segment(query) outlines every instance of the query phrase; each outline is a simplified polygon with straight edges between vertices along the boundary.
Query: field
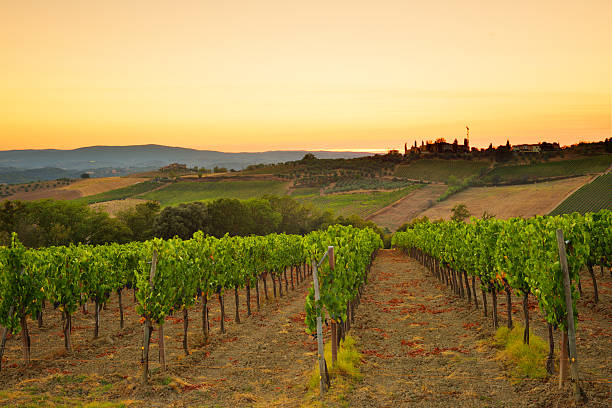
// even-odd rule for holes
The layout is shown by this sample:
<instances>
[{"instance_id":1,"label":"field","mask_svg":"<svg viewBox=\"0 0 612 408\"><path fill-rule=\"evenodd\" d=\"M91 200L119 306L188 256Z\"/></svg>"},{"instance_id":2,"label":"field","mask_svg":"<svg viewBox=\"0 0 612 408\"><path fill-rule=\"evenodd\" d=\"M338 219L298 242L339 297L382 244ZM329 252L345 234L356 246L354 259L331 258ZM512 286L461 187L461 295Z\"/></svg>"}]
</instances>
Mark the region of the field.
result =
<instances>
[{"instance_id":1,"label":"field","mask_svg":"<svg viewBox=\"0 0 612 408\"><path fill-rule=\"evenodd\" d=\"M371 178L355 178L357 179L347 178L333 183L333 185L326 188L324 192L329 193L344 192L360 190L391 190L403 188L411 185L414 183L409 181L395 178L393 179Z\"/></svg>"},{"instance_id":2,"label":"field","mask_svg":"<svg viewBox=\"0 0 612 408\"><path fill-rule=\"evenodd\" d=\"M415 185L398 190L389 192L376 191L365 193L352 193L332 194L323 196L315 194L311 195L297 196L294 198L303 203L310 203L323 211L327 210L341 216L357 215L364 217L371 213L380 209L398 200L412 191L420 187L420 185Z\"/></svg>"},{"instance_id":3,"label":"field","mask_svg":"<svg viewBox=\"0 0 612 408\"><path fill-rule=\"evenodd\" d=\"M171 184L161 189L138 195L135 198L158 201L162 207L179 204L186 202L211 200L219 198L228 198L247 199L259 197L266 195L283 195L287 193L288 183L279 181L269 180L259 180L257 181L221 181L209 182L205 181L197 182L180 182Z\"/></svg>"},{"instance_id":4,"label":"field","mask_svg":"<svg viewBox=\"0 0 612 408\"><path fill-rule=\"evenodd\" d=\"M429 159L420 159L406 165L397 165L394 175L400 177L416 180L425 180L446 183L451 175L460 180L473 175L477 175L489 166L491 162L485 161L457 160Z\"/></svg>"},{"instance_id":5,"label":"field","mask_svg":"<svg viewBox=\"0 0 612 408\"><path fill-rule=\"evenodd\" d=\"M612 163L612 155L603 155L566 160L552 161L533 164L503 166L497 167L487 174L484 180L488 182L517 183L538 179L554 177L562 177L583 175L604 172Z\"/></svg>"},{"instance_id":6,"label":"field","mask_svg":"<svg viewBox=\"0 0 612 408\"><path fill-rule=\"evenodd\" d=\"M578 212L583 214L586 212L595 212L604 209L612 209L612 173L607 173L586 184L576 191L551 212L550 215L557 215Z\"/></svg>"},{"instance_id":7,"label":"field","mask_svg":"<svg viewBox=\"0 0 612 408\"><path fill-rule=\"evenodd\" d=\"M10 336L0 379L0 406L95 406L114 407L184 406L283 407L316 406L316 398L308 387L309 378L316 363L316 341L304 332L304 301L310 281L279 298L273 298L268 279L269 301L262 300L262 309L246 317L244 290L240 292L241 325L234 321L235 308L232 296L226 297L226 334L219 334L219 307L216 298L210 301L211 335L208 342L201 340L201 302L190 308L189 343L191 354L186 357L181 348L183 324L181 315L169 316L165 325L167 371L162 374L157 358L158 331L154 331L151 353L152 378L146 387L141 384L139 362L142 327L130 293L125 290L124 301L126 324L123 330L119 330L117 296L113 293L106 310L101 311L101 338L92 342L93 313L75 312L73 323L74 350L70 355L63 352L60 311L48 308L42 329L31 320L33 364L25 369L21 360L20 335ZM555 376L513 384L510 373L498 359L491 319L438 283L423 266L398 251L382 250L376 258L350 333L356 340L360 356L359 379L343 387L333 380L326 407L424 406L429 407L530 407L571 406L571 389L558 390ZM590 400L587 406L604 407L610 396L609 384L604 381L612 375L610 339L612 332L609 305L612 300L612 281L608 275L600 281L601 306L592 310L590 281L585 273L583 287L585 295L578 300L578 309L587 311L579 317L578 351L581 361L581 378ZM535 301L530 299L533 333L545 338L546 328ZM505 322L505 296L500 296L498 307L502 326ZM514 324L522 322L519 299L515 297ZM330 342L330 327L324 324L325 343Z\"/></svg>"},{"instance_id":8,"label":"field","mask_svg":"<svg viewBox=\"0 0 612 408\"><path fill-rule=\"evenodd\" d=\"M437 204L417 216L426 216L430 219L449 219L451 215L451 209L458 204L465 204L472 215L480 218L485 211L503 219L518 216L546 215L562 201L566 196L589 180L590 176L582 176L573 178L532 184L488 187L472 187L450 197L446 200Z\"/></svg>"},{"instance_id":9,"label":"field","mask_svg":"<svg viewBox=\"0 0 612 408\"><path fill-rule=\"evenodd\" d=\"M107 213L112 217L116 216L118 212L123 211L136 206L136 205L147 202L147 200L138 199L132 198L127 198L123 199L107 201L90 204L90 207L94 209L99 211L103 211Z\"/></svg>"},{"instance_id":10,"label":"field","mask_svg":"<svg viewBox=\"0 0 612 408\"><path fill-rule=\"evenodd\" d=\"M82 198L81 201L91 204L104 202L118 200L122 200L136 196L164 186L164 183L159 183L151 180L141 181L141 182L124 187L99 193L99 194L92 195Z\"/></svg>"},{"instance_id":11,"label":"field","mask_svg":"<svg viewBox=\"0 0 612 408\"><path fill-rule=\"evenodd\" d=\"M46 187L40 190L20 191L6 198L10 200L34 200L51 198L52 199L73 199L106 193L113 194L112 191L116 191L143 182L148 179L133 177L106 177L104 178L98 178L82 179L74 181L67 185L60 185L52 187L57 182L40 182Z\"/></svg>"},{"instance_id":12,"label":"field","mask_svg":"<svg viewBox=\"0 0 612 408\"><path fill-rule=\"evenodd\" d=\"M435 203L437 198L445 191L446 186L438 184L430 184L414 191L405 196L400 200L367 216L366 219L374 222L380 226L388 229L394 231L403 224L409 221L417 216Z\"/></svg>"}]
</instances>

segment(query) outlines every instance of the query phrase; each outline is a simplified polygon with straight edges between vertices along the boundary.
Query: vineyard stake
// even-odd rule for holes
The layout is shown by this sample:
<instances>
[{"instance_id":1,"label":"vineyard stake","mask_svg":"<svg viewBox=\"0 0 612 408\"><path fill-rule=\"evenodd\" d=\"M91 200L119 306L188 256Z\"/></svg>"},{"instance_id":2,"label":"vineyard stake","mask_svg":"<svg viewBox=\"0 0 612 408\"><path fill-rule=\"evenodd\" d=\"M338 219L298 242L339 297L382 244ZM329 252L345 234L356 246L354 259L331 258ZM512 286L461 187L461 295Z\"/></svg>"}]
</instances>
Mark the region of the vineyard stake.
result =
<instances>
[{"instance_id":1,"label":"vineyard stake","mask_svg":"<svg viewBox=\"0 0 612 408\"><path fill-rule=\"evenodd\" d=\"M317 336L318 348L319 360L320 382L320 393L321 399L324 395L325 391L325 366L324 349L322 327L322 319L320 314L317 310ZM319 286L317 272L315 261L313 261L313 277L315 296L315 306L320 299Z\"/></svg>"},{"instance_id":2,"label":"vineyard stake","mask_svg":"<svg viewBox=\"0 0 612 408\"><path fill-rule=\"evenodd\" d=\"M145 316L145 321L143 345L143 351L144 357L142 377L142 381L145 385L148 381L148 371L149 351L149 347L151 332L152 327L150 318ZM157 260L157 252L154 248L153 252L151 264L150 277L149 281L151 289L153 288L153 285L156 268Z\"/></svg>"},{"instance_id":3,"label":"vineyard stake","mask_svg":"<svg viewBox=\"0 0 612 408\"><path fill-rule=\"evenodd\" d=\"M576 339L574 320L573 304L571 294L571 285L568 267L565 244L562 229L557 229L556 234L560 260L563 276L564 287L566 308L569 345L570 367L572 379L574 386L574 398L578 401L581 399L582 393L579 382L578 360L577 356Z\"/></svg>"}]
</instances>

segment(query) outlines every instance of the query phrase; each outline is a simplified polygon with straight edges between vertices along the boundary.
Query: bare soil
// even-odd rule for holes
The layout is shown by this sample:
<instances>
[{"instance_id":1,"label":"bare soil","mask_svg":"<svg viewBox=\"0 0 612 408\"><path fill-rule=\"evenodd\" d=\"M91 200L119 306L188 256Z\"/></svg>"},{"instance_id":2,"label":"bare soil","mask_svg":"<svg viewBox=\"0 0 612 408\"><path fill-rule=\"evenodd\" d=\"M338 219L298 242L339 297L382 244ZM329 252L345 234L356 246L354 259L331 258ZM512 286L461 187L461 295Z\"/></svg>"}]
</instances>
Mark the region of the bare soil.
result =
<instances>
[{"instance_id":1,"label":"bare soil","mask_svg":"<svg viewBox=\"0 0 612 408\"><path fill-rule=\"evenodd\" d=\"M260 281L261 310L257 311L254 287L251 292L252 316L247 317L245 291L240 292L240 324L235 324L235 304L233 291L224 295L226 334L220 334L220 307L216 296L209 301L211 336L203 342L200 299L189 311L188 340L190 355L186 357L182 347L183 329L182 311L168 317L164 328L167 369L163 374L158 359L158 327L153 333L149 358L152 377L148 386L141 385L141 368L142 324L135 312L132 291L124 290L125 328L119 329L117 294L113 294L112 300L101 314L101 336L92 341L94 313L85 314L80 310L74 315L72 339L75 350L69 355L64 351L59 311L48 309L44 316L44 328L38 329L35 321L28 321L31 332L32 364L28 367L23 366L20 334L9 338L0 376L0 405L34 403L43 399L57 404L76 405L102 400L119 402L136 407L167 406L299 406L304 394L307 381L305 376L316 360L316 341L305 332L304 300L307 293L306 282L292 291L290 280L288 295L283 284L283 297L274 298L271 281L268 276L268 302Z\"/></svg>"},{"instance_id":2,"label":"bare soil","mask_svg":"<svg viewBox=\"0 0 612 408\"><path fill-rule=\"evenodd\" d=\"M370 407L457 407L565 407L574 405L569 386L559 391L556 376L541 380L527 380L513 385L508 372L497 358L497 351L492 342L494 333L491 316L491 300L489 296L489 318L482 317L482 301L478 310L465 299L461 299L439 282L419 263L398 251L387 250L380 252L375 261L367 288L367 294L358 310L358 321L351 335L358 337L362 348L364 379L348 397L349 406ZM612 318L610 307L612 299L612 280L608 274L600 283L600 306L593 307L591 287L585 274L583 280L584 298L579 301L578 353L581 363L583 387L590 401L583 406L596 407L610 406L612 392ZM531 298L532 329L547 341L547 328L542 317L538 315L536 302ZM521 303L518 298L513 298L513 322L523 324ZM505 298L503 294L498 297L500 326L507 323ZM558 354L559 333L555 332L555 340Z\"/></svg>"},{"instance_id":3,"label":"bare soil","mask_svg":"<svg viewBox=\"0 0 612 408\"><path fill-rule=\"evenodd\" d=\"M128 177L106 177L104 178L98 178L82 179L74 182L66 186L26 192L19 192L3 199L4 200L23 200L28 201L42 199L48 199L69 200L91 195L93 195L112 190L129 186L147 180L146 178Z\"/></svg>"},{"instance_id":4,"label":"bare soil","mask_svg":"<svg viewBox=\"0 0 612 408\"><path fill-rule=\"evenodd\" d=\"M108 401L134 407L188 406L233 407L298 407L308 404L307 389L309 374L316 365L316 341L304 331L304 301L311 279L287 293L283 284L283 297L273 298L272 282L268 277L268 302L260 282L261 311L257 310L254 288L252 292L252 316L246 317L245 291L240 291L240 324L235 323L234 292L224 294L226 334L220 334L220 315L218 298L210 299L211 334L207 341L202 340L201 299L189 311L188 340L190 355L186 356L182 348L183 316L180 311L167 318L165 332L167 371L162 373L158 358L159 329L155 327L150 354L151 379L146 387L140 383L141 368L142 324L135 312L132 291L124 290L125 328L119 329L117 295L113 294L111 301L101 313L101 336L93 341L93 305L88 304L90 313L76 312L73 321L73 352L68 355L63 348L60 313L48 306L41 330L31 319L32 363L28 368L22 363L20 334L9 337L0 375L0 405L78 406L95 401ZM492 345L493 330L490 315L486 318L466 300L459 298L429 274L425 268L399 251L382 250L375 260L350 334L356 338L362 357L363 380L355 382L345 397L345 407L564 407L573 405L569 386L559 391L556 377L513 384L507 371L496 357L497 350ZM583 296L579 301L578 349L581 373L589 407L609 406L612 390L612 278L607 270L603 278L597 270L600 293L600 305L593 304L592 287L588 273L583 276ZM546 339L546 327L532 298L532 326L537 334ZM506 324L505 296L499 296L500 324ZM514 298L513 322L522 322L519 299ZM325 341L329 341L329 329L325 326ZM559 335L557 331L555 339L558 354Z\"/></svg>"},{"instance_id":5,"label":"bare soil","mask_svg":"<svg viewBox=\"0 0 612 408\"><path fill-rule=\"evenodd\" d=\"M589 181L592 176L583 176L561 180L531 184L508 186L484 187L472 187L454 195L419 214L418 217L426 216L430 219L450 219L453 207L459 204L465 204L472 215L480 218L485 211L503 220L511 217L531 217L535 215L546 215L551 211L572 192Z\"/></svg>"},{"instance_id":6,"label":"bare soil","mask_svg":"<svg viewBox=\"0 0 612 408\"><path fill-rule=\"evenodd\" d=\"M434 205L436 199L446 190L447 186L443 184L429 184L410 193L399 200L365 218L374 222L382 227L386 227L393 231L403 224L410 221L428 208Z\"/></svg>"}]
</instances>

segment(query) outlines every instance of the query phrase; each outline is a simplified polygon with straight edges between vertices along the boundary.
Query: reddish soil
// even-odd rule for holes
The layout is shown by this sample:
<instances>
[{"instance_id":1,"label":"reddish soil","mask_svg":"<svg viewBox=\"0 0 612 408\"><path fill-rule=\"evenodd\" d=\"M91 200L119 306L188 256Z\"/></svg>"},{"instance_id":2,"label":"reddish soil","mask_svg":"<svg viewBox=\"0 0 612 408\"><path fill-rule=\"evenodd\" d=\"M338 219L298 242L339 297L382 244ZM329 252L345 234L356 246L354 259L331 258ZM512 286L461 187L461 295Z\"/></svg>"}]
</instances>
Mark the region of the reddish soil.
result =
<instances>
[{"instance_id":1,"label":"reddish soil","mask_svg":"<svg viewBox=\"0 0 612 408\"><path fill-rule=\"evenodd\" d=\"M150 355L151 381L145 386L140 383L141 365L142 324L135 313L131 291L124 292L126 326L122 331L118 327L118 311L116 294L101 315L101 337L92 341L93 313L75 313L73 336L74 351L69 355L64 352L59 312L48 308L44 316L44 328L38 329L34 321L29 321L32 337L32 365L25 368L21 360L21 339L19 334L9 338L0 376L0 405L79 406L94 401L108 401L136 407L163 406L297 407L306 404L308 374L316 365L316 342L304 331L304 301L308 285L304 284L279 298L273 299L271 283L268 279L269 300L265 302L261 283L262 309L258 312L252 290L252 316L247 317L244 290L240 294L241 324L236 324L233 291L225 294L226 334L219 334L219 306L216 298L210 301L211 335L208 342L203 341L201 329L201 301L191 308L188 341L191 355L185 356L181 346L183 326L182 312L169 317L165 326L167 371L162 374L157 358L159 329L154 331ZM356 382L345 396L345 407L564 407L572 405L570 389L558 390L556 377L512 384L492 345L493 332L491 318L482 317L482 303L478 310L437 281L423 266L397 251L383 249L376 258L350 334L356 338L362 357L363 380ZM592 286L587 273L583 277L583 298L579 300L578 349L583 386L589 399L588 407L610 406L612 369L612 279L607 271L602 279L598 270L600 305L592 305ZM546 339L546 327L532 299L532 326L537 334ZM519 299L514 298L513 317L515 323L522 323ZM506 324L504 295L499 297L500 324ZM555 337L558 354L559 334Z\"/></svg>"},{"instance_id":2,"label":"reddish soil","mask_svg":"<svg viewBox=\"0 0 612 408\"><path fill-rule=\"evenodd\" d=\"M482 301L478 310L440 283L423 266L399 252L388 250L380 252L375 261L367 288L367 293L358 311L358 319L351 334L358 337L364 356L363 372L365 377L348 398L349 406L372 407L395 407L399 406L440 407L458 406L465 407L564 407L573 405L569 385L563 390L558 390L557 377L541 380L529 380L512 386L508 373L496 357L497 350L492 346L493 331L491 315L491 300L489 296L489 319L482 316ZM577 340L584 388L589 399L587 406L609 406L611 394L612 364L612 318L610 307L612 299L612 280L608 274L600 283L600 306L592 308L590 279L587 274L583 278L584 298L579 301L580 319ZM547 330L542 317L537 314L537 304L531 299L532 327L537 334L547 340ZM519 298L513 298L513 322L523 324L521 304ZM507 321L505 298L503 294L498 297L500 325L505 325ZM555 339L558 354L559 335L556 331Z\"/></svg>"}]
</instances>

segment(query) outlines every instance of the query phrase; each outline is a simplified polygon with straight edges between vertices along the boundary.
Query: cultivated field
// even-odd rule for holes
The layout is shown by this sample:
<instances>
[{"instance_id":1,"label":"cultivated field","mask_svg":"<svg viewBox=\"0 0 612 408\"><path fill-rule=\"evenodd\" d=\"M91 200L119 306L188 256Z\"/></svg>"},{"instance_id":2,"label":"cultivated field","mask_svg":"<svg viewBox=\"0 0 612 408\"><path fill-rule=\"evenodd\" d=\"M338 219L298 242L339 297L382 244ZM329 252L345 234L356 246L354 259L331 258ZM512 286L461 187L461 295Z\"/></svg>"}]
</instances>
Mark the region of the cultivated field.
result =
<instances>
[{"instance_id":1,"label":"cultivated field","mask_svg":"<svg viewBox=\"0 0 612 408\"><path fill-rule=\"evenodd\" d=\"M115 217L118 212L126 210L135 206L142 203L146 203L148 200L137 199L133 198L126 198L126 199L98 202L99 203L90 204L90 207L96 210L107 212L111 217Z\"/></svg>"},{"instance_id":2,"label":"cultivated field","mask_svg":"<svg viewBox=\"0 0 612 408\"><path fill-rule=\"evenodd\" d=\"M347 216L352 215L357 215L364 217L400 199L416 189L420 188L422 185L412 185L412 186L393 191L384 191L362 192L321 195L317 194L294 196L297 200L303 203L310 203L323 211L327 210L331 211L337 215Z\"/></svg>"},{"instance_id":3,"label":"cultivated field","mask_svg":"<svg viewBox=\"0 0 612 408\"><path fill-rule=\"evenodd\" d=\"M141 194L149 192L163 187L167 185L167 183L157 182L147 179L143 179L143 181L123 187L102 192L98 194L88 196L83 198L82 201L91 204L117 200L122 200L135 197Z\"/></svg>"},{"instance_id":4,"label":"cultivated field","mask_svg":"<svg viewBox=\"0 0 612 408\"><path fill-rule=\"evenodd\" d=\"M570 193L591 179L588 175L574 178L531 184L507 186L485 187L472 187L454 195L419 214L418 217L426 216L430 219L450 219L452 208L458 204L465 204L472 215L480 218L485 211L503 219L519 216L528 217L536 215L546 215L562 201Z\"/></svg>"},{"instance_id":5,"label":"cultivated field","mask_svg":"<svg viewBox=\"0 0 612 408\"><path fill-rule=\"evenodd\" d=\"M438 184L432 184L425 186L410 193L399 200L385 207L366 217L366 219L374 222L380 226L388 228L392 231L394 231L403 224L411 220L431 206L435 204L437 198L446 190L446 186Z\"/></svg>"},{"instance_id":6,"label":"cultivated field","mask_svg":"<svg viewBox=\"0 0 612 408\"><path fill-rule=\"evenodd\" d=\"M451 175L460 180L467 177L475 175L482 171L490 166L490 162L487 161L467 160L420 159L406 165L397 165L394 176L418 180L425 180L446 183Z\"/></svg>"},{"instance_id":7,"label":"cultivated field","mask_svg":"<svg viewBox=\"0 0 612 408\"><path fill-rule=\"evenodd\" d=\"M491 181L495 180L498 182L515 183L544 178L557 177L564 177L600 173L606 170L612 163L612 154L565 160L553 161L524 165L510 165L497 167L485 176L485 181Z\"/></svg>"},{"instance_id":8,"label":"cultivated field","mask_svg":"<svg viewBox=\"0 0 612 408\"><path fill-rule=\"evenodd\" d=\"M612 173L607 173L586 184L572 194L550 213L552 215L566 214L574 212L579 212L583 214L586 212L596 212L602 209L612 209Z\"/></svg>"},{"instance_id":9,"label":"cultivated field","mask_svg":"<svg viewBox=\"0 0 612 408\"><path fill-rule=\"evenodd\" d=\"M219 198L230 198L245 199L256 198L265 195L285 195L288 188L288 183L274 180L259 180L257 181L245 181L183 182L173 183L161 189L138 195L135 198L158 201L162 207L188 202L196 201L211 200Z\"/></svg>"},{"instance_id":10,"label":"cultivated field","mask_svg":"<svg viewBox=\"0 0 612 408\"><path fill-rule=\"evenodd\" d=\"M21 361L20 334L9 338L0 380L0 406L123 407L175 406L248 407L317 407L316 388L309 388L310 377L316 366L316 341L304 331L304 300L311 280L278 298L274 298L268 280L270 300L265 301L262 293L262 307L247 318L244 291L240 292L242 324L234 322L235 306L231 295L225 298L226 334L219 334L219 305L216 299L210 300L211 336L208 342L202 341L201 302L190 308L189 342L190 356L185 356L181 346L183 324L181 315L169 317L165 326L167 372L162 374L157 358L158 330L153 333L150 361L152 378L147 386L140 384L140 351L142 328L130 292L124 291L125 328L119 330L117 296L113 294L106 310L101 311L101 338L92 342L93 313L75 312L73 319L74 351L68 355L63 350L60 311L45 310L44 326L40 329L31 321L32 366L26 368ZM419 263L398 251L382 250L376 258L350 333L356 340L361 359L357 380L343 387L333 379L326 407L531 407L542 408L571 406L571 388L557 390L556 377L513 383L497 355L491 318L482 316L482 305L478 310L443 286ZM585 272L583 284L584 295L579 301L578 347L583 383L592 407L605 407L611 391L605 380L612 375L610 361L612 327L609 307L612 296L612 280L607 274L600 281L600 306L593 307L590 280ZM546 328L536 302L530 299L533 332L546 340ZM500 296L498 306L501 326L506 323L505 296ZM514 324L522 322L519 298L514 298ZM325 343L330 342L330 327L324 324ZM558 372L558 335L556 331L555 336Z\"/></svg>"},{"instance_id":11,"label":"cultivated field","mask_svg":"<svg viewBox=\"0 0 612 408\"><path fill-rule=\"evenodd\" d=\"M45 189L25 192L21 191L5 198L8 200L24 200L28 201L42 199L75 199L99 194L127 187L148 180L144 178L132 177L107 177L105 178L99 178L81 179L73 182L68 185ZM52 182L44 182L48 185Z\"/></svg>"}]
</instances>

